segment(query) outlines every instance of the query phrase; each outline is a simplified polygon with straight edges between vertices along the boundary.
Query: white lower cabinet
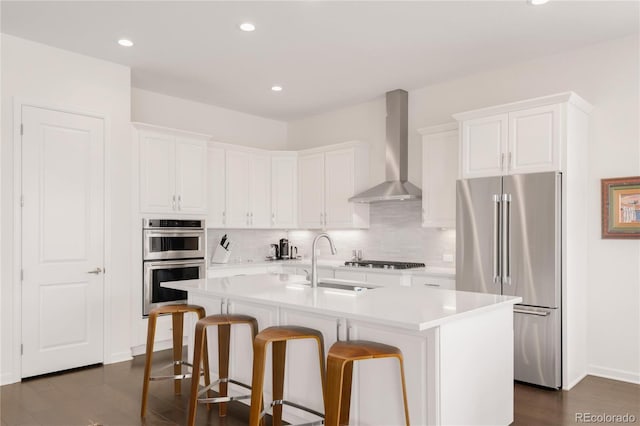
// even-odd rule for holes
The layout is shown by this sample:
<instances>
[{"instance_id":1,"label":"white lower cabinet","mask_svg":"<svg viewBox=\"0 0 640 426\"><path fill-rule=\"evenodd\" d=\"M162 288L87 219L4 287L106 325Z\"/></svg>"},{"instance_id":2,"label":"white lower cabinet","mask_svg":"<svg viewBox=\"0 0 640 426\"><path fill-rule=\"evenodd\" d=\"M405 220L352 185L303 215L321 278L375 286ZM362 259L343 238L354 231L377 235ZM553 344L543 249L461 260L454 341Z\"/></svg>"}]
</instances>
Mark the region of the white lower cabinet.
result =
<instances>
[{"instance_id":1,"label":"white lower cabinet","mask_svg":"<svg viewBox=\"0 0 640 426\"><path fill-rule=\"evenodd\" d=\"M350 416L350 424L367 425L398 425L405 424L399 363L396 358L382 358L384 359L366 360L354 362L352 394ZM399 348L403 356L411 424L424 425L436 423L435 410L431 409L428 394L429 390L427 380L428 374L436 374L435 361L427 358L428 344L434 344L434 332L422 335L403 333L395 329L365 323L349 321L349 339L367 340L391 345Z\"/></svg>"},{"instance_id":2,"label":"white lower cabinet","mask_svg":"<svg viewBox=\"0 0 640 426\"><path fill-rule=\"evenodd\" d=\"M251 328L247 325L233 325L231 331L230 356L230 374L233 379L250 386L252 378L253 354L253 340L251 334ZM278 324L278 310L274 307L246 302L229 300L227 303L229 313L249 315L255 318L258 323L259 331ZM268 375L265 381L265 392L266 396L271 397L271 380L270 361L268 361ZM249 404L250 400L244 401ZM242 391L243 394L248 392Z\"/></svg>"},{"instance_id":3,"label":"white lower cabinet","mask_svg":"<svg viewBox=\"0 0 640 426\"><path fill-rule=\"evenodd\" d=\"M322 413L324 412L322 392L317 345L315 341L311 339L291 341L287 343L284 398L291 401ZM280 313L280 325L293 325L307 327L318 330L323 334L324 340L325 360L329 347L338 340L338 325L342 323L335 317L317 315L302 311L282 309ZM288 422L300 423L317 419L315 416L300 410L285 406L283 410L283 415Z\"/></svg>"}]
</instances>

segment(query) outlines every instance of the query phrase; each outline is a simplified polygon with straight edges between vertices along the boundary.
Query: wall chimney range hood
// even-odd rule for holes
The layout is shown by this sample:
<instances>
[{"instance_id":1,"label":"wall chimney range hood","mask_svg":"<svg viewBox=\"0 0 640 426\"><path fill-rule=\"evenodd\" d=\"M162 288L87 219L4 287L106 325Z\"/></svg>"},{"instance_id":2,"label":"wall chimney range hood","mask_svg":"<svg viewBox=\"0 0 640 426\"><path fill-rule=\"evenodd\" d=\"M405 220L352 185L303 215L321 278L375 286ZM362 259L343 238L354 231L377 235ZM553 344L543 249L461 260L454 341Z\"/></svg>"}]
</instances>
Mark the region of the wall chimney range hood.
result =
<instances>
[{"instance_id":1,"label":"wall chimney range hood","mask_svg":"<svg viewBox=\"0 0 640 426\"><path fill-rule=\"evenodd\" d=\"M386 93L386 107L387 111L386 124L386 181L373 187L350 198L349 202L366 203L372 203L376 202L421 199L422 190L408 181L408 92L398 89Z\"/></svg>"}]
</instances>

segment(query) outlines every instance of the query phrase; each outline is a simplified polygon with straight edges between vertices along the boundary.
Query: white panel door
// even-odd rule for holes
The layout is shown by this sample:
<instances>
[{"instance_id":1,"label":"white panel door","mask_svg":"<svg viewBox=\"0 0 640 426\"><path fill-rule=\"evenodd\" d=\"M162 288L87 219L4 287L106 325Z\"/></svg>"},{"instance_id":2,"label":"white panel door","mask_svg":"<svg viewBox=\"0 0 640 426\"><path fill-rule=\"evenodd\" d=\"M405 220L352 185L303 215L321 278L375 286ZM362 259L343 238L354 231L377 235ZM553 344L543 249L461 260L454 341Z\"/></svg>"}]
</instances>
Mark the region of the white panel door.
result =
<instances>
[{"instance_id":1,"label":"white panel door","mask_svg":"<svg viewBox=\"0 0 640 426\"><path fill-rule=\"evenodd\" d=\"M324 224L324 154L321 153L317 154L299 156L299 168L298 172L299 180L299 226L302 228L322 228Z\"/></svg>"},{"instance_id":2,"label":"white panel door","mask_svg":"<svg viewBox=\"0 0 640 426\"><path fill-rule=\"evenodd\" d=\"M271 228L271 160L269 154L253 154L250 158L250 191L249 195L250 211L249 223L251 227L258 228Z\"/></svg>"},{"instance_id":3,"label":"white panel door","mask_svg":"<svg viewBox=\"0 0 640 426\"><path fill-rule=\"evenodd\" d=\"M234 228L245 228L249 226L249 219L250 207L249 203L250 181L249 156L246 152L227 150L226 153L226 215L227 227Z\"/></svg>"},{"instance_id":4,"label":"white panel door","mask_svg":"<svg viewBox=\"0 0 640 426\"><path fill-rule=\"evenodd\" d=\"M507 170L510 174L542 172L560 170L561 138L561 105L555 104L509 113L509 142Z\"/></svg>"},{"instance_id":5,"label":"white panel door","mask_svg":"<svg viewBox=\"0 0 640 426\"><path fill-rule=\"evenodd\" d=\"M141 212L172 212L176 210L175 187L175 137L145 132L140 134L140 203Z\"/></svg>"},{"instance_id":6,"label":"white panel door","mask_svg":"<svg viewBox=\"0 0 640 426\"><path fill-rule=\"evenodd\" d=\"M325 222L327 228L351 228L354 226L353 215L353 204L347 200L354 195L355 182L355 154L353 149L347 149L343 150L326 152L325 157Z\"/></svg>"},{"instance_id":7,"label":"white panel door","mask_svg":"<svg viewBox=\"0 0 640 426\"><path fill-rule=\"evenodd\" d=\"M499 115L464 121L462 125L462 140L461 144L462 166L462 178L469 178L487 176L498 176L503 173L504 161L504 153L506 150L508 133L507 135L508 117L507 113Z\"/></svg>"},{"instance_id":8,"label":"white panel door","mask_svg":"<svg viewBox=\"0 0 640 426\"><path fill-rule=\"evenodd\" d=\"M272 191L271 205L272 211L272 226L276 228L295 228L297 220L297 160L295 156L273 156L271 169L272 175Z\"/></svg>"},{"instance_id":9,"label":"white panel door","mask_svg":"<svg viewBox=\"0 0 640 426\"><path fill-rule=\"evenodd\" d=\"M22 177L24 204L22 211L22 267L24 275L22 285L22 378L102 362L103 358L103 288L104 224L104 123L101 119L32 107L22 107L24 134L22 140Z\"/></svg>"},{"instance_id":10,"label":"white panel door","mask_svg":"<svg viewBox=\"0 0 640 426\"><path fill-rule=\"evenodd\" d=\"M205 213L206 210L207 152L206 142L197 140L181 139L177 139L175 147L176 183L177 210L183 213Z\"/></svg>"},{"instance_id":11,"label":"white panel door","mask_svg":"<svg viewBox=\"0 0 640 426\"><path fill-rule=\"evenodd\" d=\"M225 185L225 149L211 146L208 149L207 180L207 227L212 228L219 228L225 226L225 207L226 203L225 196L226 192Z\"/></svg>"}]
</instances>

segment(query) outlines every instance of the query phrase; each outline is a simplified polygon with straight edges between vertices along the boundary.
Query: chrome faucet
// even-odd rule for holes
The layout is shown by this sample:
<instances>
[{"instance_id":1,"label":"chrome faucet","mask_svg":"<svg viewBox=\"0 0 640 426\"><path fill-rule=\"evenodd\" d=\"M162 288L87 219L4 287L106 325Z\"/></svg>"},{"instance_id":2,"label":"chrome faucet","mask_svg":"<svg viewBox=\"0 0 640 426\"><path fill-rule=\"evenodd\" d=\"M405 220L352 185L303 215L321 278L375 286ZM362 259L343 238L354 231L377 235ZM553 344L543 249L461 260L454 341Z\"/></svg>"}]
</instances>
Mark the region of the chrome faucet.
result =
<instances>
[{"instance_id":1,"label":"chrome faucet","mask_svg":"<svg viewBox=\"0 0 640 426\"><path fill-rule=\"evenodd\" d=\"M337 252L335 246L330 236L326 233L321 233L316 236L313 241L312 246L312 259L311 280L311 284L312 288L317 288L318 281L317 272L317 242L322 238L326 238L329 242L332 254L334 256Z\"/></svg>"}]
</instances>

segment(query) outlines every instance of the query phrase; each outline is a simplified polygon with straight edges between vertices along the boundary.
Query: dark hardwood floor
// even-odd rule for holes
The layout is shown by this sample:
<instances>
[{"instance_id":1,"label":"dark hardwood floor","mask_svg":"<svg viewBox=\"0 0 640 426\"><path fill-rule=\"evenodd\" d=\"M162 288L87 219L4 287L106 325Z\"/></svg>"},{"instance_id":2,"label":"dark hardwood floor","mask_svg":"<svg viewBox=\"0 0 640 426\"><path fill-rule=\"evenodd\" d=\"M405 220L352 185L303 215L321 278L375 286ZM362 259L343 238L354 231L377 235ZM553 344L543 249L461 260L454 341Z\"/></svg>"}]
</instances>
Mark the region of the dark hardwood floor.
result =
<instances>
[{"instance_id":1,"label":"dark hardwood floor","mask_svg":"<svg viewBox=\"0 0 640 426\"><path fill-rule=\"evenodd\" d=\"M144 359L140 356L129 362L93 367L26 380L20 383L0 387L0 412L1 426L34 425L62 425L66 426L109 425L183 425L186 421L186 410L188 395L188 380L183 386L183 394L175 397L170 382L156 382L151 384L146 422L139 419L140 400ZM576 413L619 415L629 414L636 417L635 423L640 425L640 386L589 376L569 392L551 391L520 384L515 385L515 425L563 425L576 424ZM197 425L239 426L248 424L248 409L243 404L231 403L228 417L219 419L216 408L209 411L203 406L199 407ZM164 351L155 356L154 366L170 360L170 352Z\"/></svg>"}]
</instances>

